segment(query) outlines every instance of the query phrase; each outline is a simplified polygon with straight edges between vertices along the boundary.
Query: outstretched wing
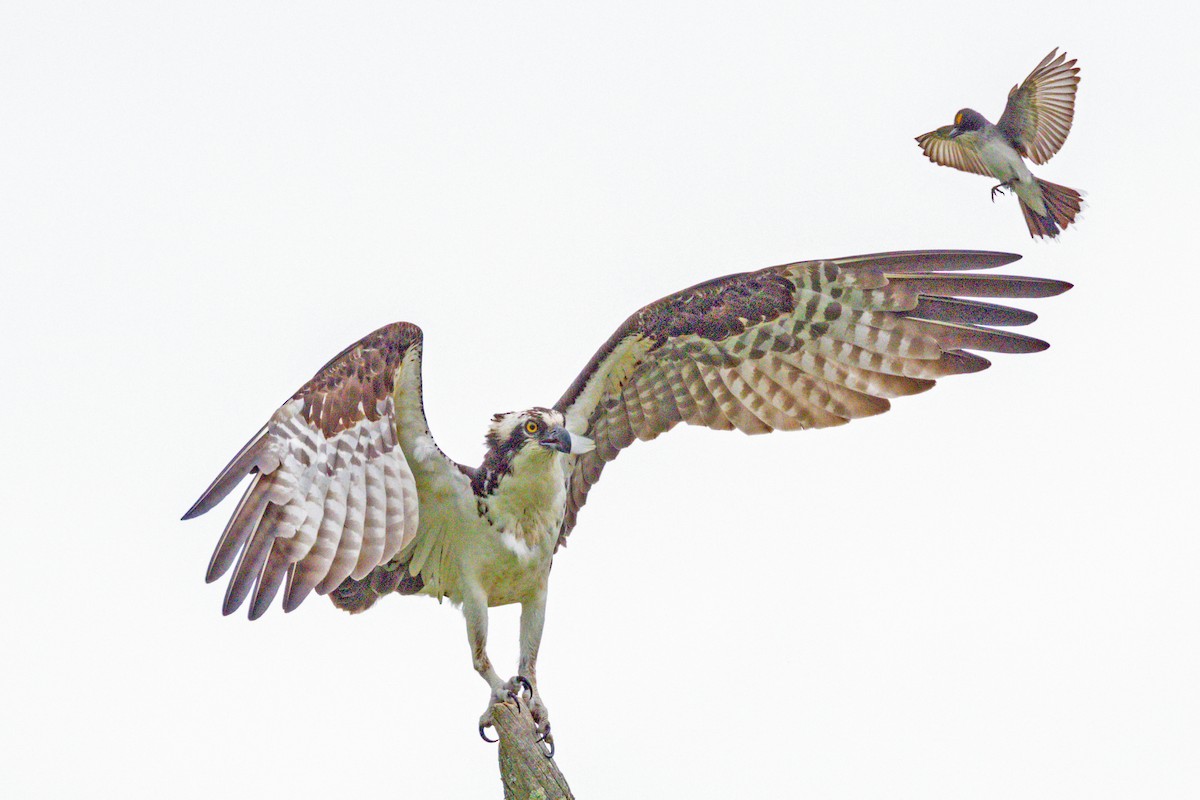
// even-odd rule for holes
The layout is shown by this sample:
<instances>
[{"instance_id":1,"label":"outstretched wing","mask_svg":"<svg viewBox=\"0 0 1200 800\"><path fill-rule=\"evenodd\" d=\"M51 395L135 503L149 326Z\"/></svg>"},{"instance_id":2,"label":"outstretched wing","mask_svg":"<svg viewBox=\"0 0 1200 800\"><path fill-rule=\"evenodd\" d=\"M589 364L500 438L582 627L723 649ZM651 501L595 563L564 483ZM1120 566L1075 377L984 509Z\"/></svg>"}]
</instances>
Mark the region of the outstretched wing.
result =
<instances>
[{"instance_id":1,"label":"outstretched wing","mask_svg":"<svg viewBox=\"0 0 1200 800\"><path fill-rule=\"evenodd\" d=\"M1019 152L1039 165L1047 162L1062 146L1069 132L1073 119L1075 96L1080 79L1076 59L1066 60L1066 53L1058 54L1056 48L1045 57L1022 83L1010 91L1004 112L996 126Z\"/></svg>"},{"instance_id":2,"label":"outstretched wing","mask_svg":"<svg viewBox=\"0 0 1200 800\"><path fill-rule=\"evenodd\" d=\"M749 434L831 426L887 411L890 398L926 391L940 376L984 370L990 362L968 350L1014 353L1038 352L1048 346L1040 340L985 326L1025 325L1037 318L1033 313L961 297L1026 298L1056 295L1071 287L1062 281L1001 275L962 274L957 271L992 268L1018 260L1018 255L973 251L913 251L790 264L718 278L658 300L632 315L608 340L554 407L565 414L568 428L595 440L595 450L575 458L569 477L567 507L559 541L564 542L603 467L636 439L650 440L681 422L722 430L737 429Z\"/></svg>"},{"instance_id":3,"label":"outstretched wing","mask_svg":"<svg viewBox=\"0 0 1200 800\"><path fill-rule=\"evenodd\" d=\"M949 135L955 126L949 125L918 136L916 140L928 158L934 163L968 172L984 175L991 175L979 155L978 148L980 141L979 134L973 131L965 132L953 138Z\"/></svg>"},{"instance_id":4,"label":"outstretched wing","mask_svg":"<svg viewBox=\"0 0 1200 800\"><path fill-rule=\"evenodd\" d=\"M277 410L268 422L223 470L183 518L194 518L215 506L248 474L254 475L212 555L206 578L210 583L224 574L237 561L224 601L223 613L233 613L254 590L249 616L254 620L264 612L287 577L284 610L292 610L313 590L326 595L348 577L359 579L392 560L415 535L418 521L418 495L413 473L397 441L398 429L408 427L428 432L420 402L420 362L422 334L418 326L397 322L377 330L340 353Z\"/></svg>"}]
</instances>

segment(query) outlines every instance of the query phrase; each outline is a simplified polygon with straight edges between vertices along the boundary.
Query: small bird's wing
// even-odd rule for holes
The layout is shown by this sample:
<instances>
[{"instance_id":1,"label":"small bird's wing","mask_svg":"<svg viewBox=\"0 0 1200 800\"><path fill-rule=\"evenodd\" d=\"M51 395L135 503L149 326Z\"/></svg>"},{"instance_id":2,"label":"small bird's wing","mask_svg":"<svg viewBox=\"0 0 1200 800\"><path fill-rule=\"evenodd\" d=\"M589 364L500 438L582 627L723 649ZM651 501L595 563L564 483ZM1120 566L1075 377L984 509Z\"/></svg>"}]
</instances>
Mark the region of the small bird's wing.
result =
<instances>
[{"instance_id":1,"label":"small bird's wing","mask_svg":"<svg viewBox=\"0 0 1200 800\"><path fill-rule=\"evenodd\" d=\"M1066 60L1066 53L1058 54L1056 48L1045 57L1022 83L1010 91L1006 107L997 124L999 130L1019 152L1037 164L1046 163L1062 146L1069 133L1073 118L1075 97L1080 78L1076 59Z\"/></svg>"},{"instance_id":2,"label":"small bird's wing","mask_svg":"<svg viewBox=\"0 0 1200 800\"><path fill-rule=\"evenodd\" d=\"M248 474L254 476L224 532L211 559L206 578L210 583L224 574L238 560L225 597L223 612L229 615L253 592L250 615L253 620L264 612L287 577L284 608L292 611L313 589L326 595L348 577L361 578L377 567L388 564L417 534L418 496L412 470L396 439L400 431L428 435L420 394L421 330L410 323L394 323L373 332L335 357L289 399L214 480L183 518L190 519L212 509ZM443 455L448 471L456 467Z\"/></svg>"},{"instance_id":3,"label":"small bird's wing","mask_svg":"<svg viewBox=\"0 0 1200 800\"><path fill-rule=\"evenodd\" d=\"M949 135L955 126L945 126L916 137L917 142L931 161L937 164L982 175L991 175L978 154L979 134L973 131L965 132L953 138Z\"/></svg>"},{"instance_id":4,"label":"small bird's wing","mask_svg":"<svg viewBox=\"0 0 1200 800\"><path fill-rule=\"evenodd\" d=\"M1000 266L1019 259L1018 255L977 251L912 251L796 263L714 279L658 300L632 315L600 349L554 407L565 414L568 429L593 438L596 449L575 457L569 472L567 505L559 543L564 542L602 469L636 439L651 440L681 422L722 430L737 429L750 434L831 426L887 411L890 398L926 391L940 376L984 370L990 363L970 350L1010 353L1037 352L1048 346L1037 339L985 326L1025 325L1037 318L1033 313L961 297L1022 298L1052 296L1071 287L1056 280L959 272Z\"/></svg>"}]
</instances>

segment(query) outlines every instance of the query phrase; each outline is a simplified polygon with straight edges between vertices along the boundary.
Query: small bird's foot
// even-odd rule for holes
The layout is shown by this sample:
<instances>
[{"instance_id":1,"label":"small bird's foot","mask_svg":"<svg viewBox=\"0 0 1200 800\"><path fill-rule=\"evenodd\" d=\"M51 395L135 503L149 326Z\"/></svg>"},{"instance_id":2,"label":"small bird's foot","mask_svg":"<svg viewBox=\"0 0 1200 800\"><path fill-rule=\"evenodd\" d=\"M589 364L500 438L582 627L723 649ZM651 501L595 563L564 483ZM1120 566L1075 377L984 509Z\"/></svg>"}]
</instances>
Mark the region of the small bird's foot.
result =
<instances>
[{"instance_id":1,"label":"small bird's foot","mask_svg":"<svg viewBox=\"0 0 1200 800\"><path fill-rule=\"evenodd\" d=\"M512 702L520 710L522 694L525 696L527 704L531 704L536 696L536 692L530 682L524 676L516 676L506 683L502 684L492 691L487 708L480 718L478 728L481 738L487 743L495 743L499 739L488 739L485 730L494 726L492 710L495 704Z\"/></svg>"},{"instance_id":2,"label":"small bird's foot","mask_svg":"<svg viewBox=\"0 0 1200 800\"><path fill-rule=\"evenodd\" d=\"M1004 189L1011 189L1011 181L1005 181L991 188L991 197L993 203L997 195L1003 192Z\"/></svg>"}]
</instances>

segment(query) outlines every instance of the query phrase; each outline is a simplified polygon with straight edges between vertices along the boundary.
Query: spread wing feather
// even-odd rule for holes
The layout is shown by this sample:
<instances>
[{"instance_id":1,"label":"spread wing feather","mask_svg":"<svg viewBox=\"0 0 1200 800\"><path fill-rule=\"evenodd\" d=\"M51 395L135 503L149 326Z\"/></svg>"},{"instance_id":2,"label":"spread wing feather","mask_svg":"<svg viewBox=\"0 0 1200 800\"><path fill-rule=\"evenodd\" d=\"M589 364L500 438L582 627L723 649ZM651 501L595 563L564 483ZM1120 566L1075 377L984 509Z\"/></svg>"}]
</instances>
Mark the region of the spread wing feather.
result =
<instances>
[{"instance_id":1,"label":"spread wing feather","mask_svg":"<svg viewBox=\"0 0 1200 800\"><path fill-rule=\"evenodd\" d=\"M716 279L665 297L634 313L605 343L554 407L565 414L569 429L594 439L595 449L574 459L568 479L567 507L559 541L564 542L603 467L636 439L650 440L682 422L722 430L736 429L749 434L832 426L889 410L889 399L926 391L941 377L984 370L991 363L970 351L1029 353L1046 348L1041 340L989 327L1029 324L1037 317L1028 312L964 297L1025 298L1052 296L1071 287L1065 282L1034 278L967 273L962 271L992 268L1016 261L1016 255L975 251L914 251L795 263Z\"/></svg>"},{"instance_id":2,"label":"spread wing feather","mask_svg":"<svg viewBox=\"0 0 1200 800\"><path fill-rule=\"evenodd\" d=\"M1066 60L1066 53L1058 54L1056 47L1039 63L1025 80L1010 91L1004 112L997 123L997 127L1019 152L1039 165L1047 162L1062 146L1069 133L1073 118L1075 97L1080 79L1076 59Z\"/></svg>"},{"instance_id":3,"label":"spread wing feather","mask_svg":"<svg viewBox=\"0 0 1200 800\"><path fill-rule=\"evenodd\" d=\"M251 597L250 618L260 617L285 585L284 610L293 610L309 593L328 594L348 578L359 580L392 561L417 534L418 498L413 472L398 442L398 427L407 424L427 432L423 414L412 420L400 420L395 407L397 391L419 391L421 329L404 322L383 327L341 352L295 393L225 468L183 518L193 518L216 506L247 473L254 476L216 547L205 579L212 583L234 567L224 601L224 613L230 614ZM421 408L419 400L404 407ZM419 374L405 377L405 369Z\"/></svg>"},{"instance_id":4,"label":"spread wing feather","mask_svg":"<svg viewBox=\"0 0 1200 800\"><path fill-rule=\"evenodd\" d=\"M991 175L979 154L980 136L974 132L965 132L952 138L950 134L954 126L944 126L915 138L929 160L937 164L954 168L963 171L987 176Z\"/></svg>"}]
</instances>

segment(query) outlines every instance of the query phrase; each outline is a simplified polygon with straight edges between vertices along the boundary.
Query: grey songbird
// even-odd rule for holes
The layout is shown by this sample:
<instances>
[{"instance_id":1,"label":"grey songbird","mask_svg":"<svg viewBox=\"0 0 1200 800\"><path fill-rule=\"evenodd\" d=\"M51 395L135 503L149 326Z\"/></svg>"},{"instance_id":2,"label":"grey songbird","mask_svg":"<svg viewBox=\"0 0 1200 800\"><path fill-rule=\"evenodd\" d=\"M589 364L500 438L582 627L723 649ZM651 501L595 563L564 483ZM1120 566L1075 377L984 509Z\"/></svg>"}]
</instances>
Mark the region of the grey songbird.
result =
<instances>
[{"instance_id":1,"label":"grey songbird","mask_svg":"<svg viewBox=\"0 0 1200 800\"><path fill-rule=\"evenodd\" d=\"M966 107L956 113L954 124L917 136L916 140L930 160L937 164L992 177L1001 182L992 191L992 200L1004 188L1009 188L1017 195L1031 236L1055 237L1074 220L1081 207L1081 194L1076 190L1036 178L1021 157L1043 165L1061 148L1070 130L1079 78L1075 59L1069 60L1055 48L1041 61L1024 81L1009 92L1007 104L997 124L993 124L977 111Z\"/></svg>"}]
</instances>

